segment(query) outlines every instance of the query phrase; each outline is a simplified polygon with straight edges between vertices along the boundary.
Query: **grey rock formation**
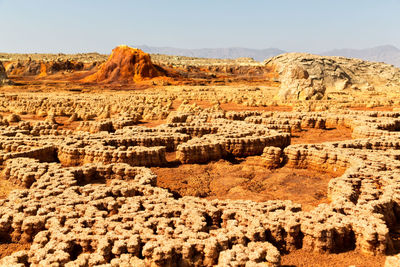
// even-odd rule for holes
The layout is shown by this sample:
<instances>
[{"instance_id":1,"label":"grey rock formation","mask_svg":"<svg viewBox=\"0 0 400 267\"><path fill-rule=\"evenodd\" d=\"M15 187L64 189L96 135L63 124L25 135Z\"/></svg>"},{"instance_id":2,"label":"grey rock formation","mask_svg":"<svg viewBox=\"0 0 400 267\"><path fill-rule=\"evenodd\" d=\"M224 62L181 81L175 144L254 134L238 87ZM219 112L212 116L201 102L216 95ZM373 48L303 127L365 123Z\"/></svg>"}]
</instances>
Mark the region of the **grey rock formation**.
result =
<instances>
[{"instance_id":1,"label":"grey rock formation","mask_svg":"<svg viewBox=\"0 0 400 267\"><path fill-rule=\"evenodd\" d=\"M5 84L9 84L10 82L7 77L7 75L4 67L1 61L0 62L0 86Z\"/></svg>"},{"instance_id":2,"label":"grey rock formation","mask_svg":"<svg viewBox=\"0 0 400 267\"><path fill-rule=\"evenodd\" d=\"M400 86L400 69L387 64L371 62L356 59L352 59L341 57L326 57L302 53L288 53L270 59L265 61L266 66L271 68L279 74L280 90L276 98L282 100L317 100L321 99L329 93L340 92L348 90L373 91L382 91Z\"/></svg>"}]
</instances>

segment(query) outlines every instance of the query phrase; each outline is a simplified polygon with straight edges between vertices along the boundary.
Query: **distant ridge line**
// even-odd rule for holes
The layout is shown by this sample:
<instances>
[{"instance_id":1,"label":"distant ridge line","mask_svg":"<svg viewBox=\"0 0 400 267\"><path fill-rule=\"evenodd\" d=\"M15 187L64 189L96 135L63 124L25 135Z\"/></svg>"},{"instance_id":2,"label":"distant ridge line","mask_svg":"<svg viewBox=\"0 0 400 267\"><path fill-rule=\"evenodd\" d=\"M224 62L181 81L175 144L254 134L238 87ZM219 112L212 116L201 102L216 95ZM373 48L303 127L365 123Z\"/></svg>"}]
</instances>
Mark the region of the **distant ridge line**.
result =
<instances>
[{"instance_id":1,"label":"distant ridge line","mask_svg":"<svg viewBox=\"0 0 400 267\"><path fill-rule=\"evenodd\" d=\"M230 59L234 59L242 57L250 57L258 61L262 61L268 58L281 54L286 53L286 51L275 48L259 49L254 49L238 47L224 48L212 48L190 49L179 48L169 47L155 47L142 45L137 47L145 52L155 54L162 54L182 56L192 57L209 58Z\"/></svg>"}]
</instances>

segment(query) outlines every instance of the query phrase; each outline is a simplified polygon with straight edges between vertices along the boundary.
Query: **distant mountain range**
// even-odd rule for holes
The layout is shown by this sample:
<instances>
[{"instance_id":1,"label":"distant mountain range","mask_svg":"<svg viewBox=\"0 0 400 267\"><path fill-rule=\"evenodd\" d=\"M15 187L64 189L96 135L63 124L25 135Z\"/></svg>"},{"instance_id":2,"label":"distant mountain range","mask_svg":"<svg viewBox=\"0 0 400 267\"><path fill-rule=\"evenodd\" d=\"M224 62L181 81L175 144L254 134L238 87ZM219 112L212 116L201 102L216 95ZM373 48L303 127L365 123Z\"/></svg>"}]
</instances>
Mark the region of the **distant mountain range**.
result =
<instances>
[{"instance_id":1,"label":"distant mountain range","mask_svg":"<svg viewBox=\"0 0 400 267\"><path fill-rule=\"evenodd\" d=\"M277 48L255 49L237 47L227 48L214 48L192 49L185 49L170 47L155 47L142 45L137 47L138 48L148 53L174 55L193 57L215 58L228 59L233 59L241 57L250 57L258 61L263 61L268 58L281 54L288 52ZM400 67L400 49L390 45L386 45L364 49L337 49L320 53L316 53L325 56L341 56L351 58L357 58L370 61L383 62Z\"/></svg>"},{"instance_id":2,"label":"distant mountain range","mask_svg":"<svg viewBox=\"0 0 400 267\"><path fill-rule=\"evenodd\" d=\"M371 48L363 49L338 49L325 52L320 55L333 56L341 56L351 58L359 58L365 60L379 62L383 62L394 65L400 68L400 49L394 46L389 45L381 46Z\"/></svg>"}]
</instances>

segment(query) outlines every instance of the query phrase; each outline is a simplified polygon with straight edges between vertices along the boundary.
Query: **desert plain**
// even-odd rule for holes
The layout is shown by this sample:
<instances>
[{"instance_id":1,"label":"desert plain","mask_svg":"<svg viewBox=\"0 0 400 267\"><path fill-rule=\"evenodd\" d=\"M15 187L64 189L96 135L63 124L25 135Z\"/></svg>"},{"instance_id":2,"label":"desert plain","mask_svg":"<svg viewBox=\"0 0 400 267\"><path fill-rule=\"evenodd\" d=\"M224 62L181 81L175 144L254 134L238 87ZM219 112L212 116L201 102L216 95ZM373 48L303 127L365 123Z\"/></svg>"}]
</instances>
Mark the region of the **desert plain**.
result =
<instances>
[{"instance_id":1,"label":"desert plain","mask_svg":"<svg viewBox=\"0 0 400 267\"><path fill-rule=\"evenodd\" d=\"M250 58L212 59L153 54L120 44L108 55L94 53L70 55L62 54L0 54L0 266L321 266L400 266L400 69L389 64L339 57L328 57L299 53L287 53L259 62Z\"/></svg>"}]
</instances>

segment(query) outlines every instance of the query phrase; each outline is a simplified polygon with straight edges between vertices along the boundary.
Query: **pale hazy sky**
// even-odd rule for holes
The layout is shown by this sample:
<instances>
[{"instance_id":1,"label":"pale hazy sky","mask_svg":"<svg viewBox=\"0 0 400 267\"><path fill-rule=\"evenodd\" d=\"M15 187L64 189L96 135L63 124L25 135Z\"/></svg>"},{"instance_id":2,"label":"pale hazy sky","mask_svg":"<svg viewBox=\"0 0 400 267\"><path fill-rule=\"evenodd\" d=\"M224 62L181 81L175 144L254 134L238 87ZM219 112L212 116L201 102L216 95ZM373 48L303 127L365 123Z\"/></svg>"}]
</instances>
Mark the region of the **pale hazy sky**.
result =
<instances>
[{"instance_id":1,"label":"pale hazy sky","mask_svg":"<svg viewBox=\"0 0 400 267\"><path fill-rule=\"evenodd\" d=\"M400 47L400 0L295 0L241 0L143 0L139 1L113 0L0 0L0 52L44 52L55 53L59 52L70 53L94 51L107 53L118 44L160 46L169 46L185 48L245 47L252 48L264 48L275 47L289 51L320 52L336 48L365 48L388 44Z\"/></svg>"}]
</instances>

